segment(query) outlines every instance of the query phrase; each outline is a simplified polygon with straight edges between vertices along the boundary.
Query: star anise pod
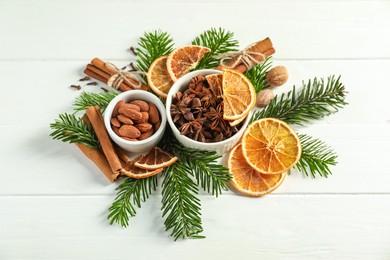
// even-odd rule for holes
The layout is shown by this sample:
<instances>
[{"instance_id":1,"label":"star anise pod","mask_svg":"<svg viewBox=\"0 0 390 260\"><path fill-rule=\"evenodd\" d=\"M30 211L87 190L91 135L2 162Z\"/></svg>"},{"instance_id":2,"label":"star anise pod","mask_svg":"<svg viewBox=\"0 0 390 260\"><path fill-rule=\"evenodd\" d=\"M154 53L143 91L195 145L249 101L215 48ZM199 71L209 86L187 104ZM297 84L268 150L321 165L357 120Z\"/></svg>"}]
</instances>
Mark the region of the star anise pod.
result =
<instances>
[{"instance_id":1,"label":"star anise pod","mask_svg":"<svg viewBox=\"0 0 390 260\"><path fill-rule=\"evenodd\" d=\"M176 102L177 102L181 101L183 94L182 92L178 92L174 94L173 97L173 101Z\"/></svg>"},{"instance_id":2,"label":"star anise pod","mask_svg":"<svg viewBox=\"0 0 390 260\"><path fill-rule=\"evenodd\" d=\"M198 89L197 91L199 91L199 86L203 86L204 84L205 78L206 77L202 75L198 75L196 76L190 80L189 87L189 89L193 90Z\"/></svg>"},{"instance_id":3,"label":"star anise pod","mask_svg":"<svg viewBox=\"0 0 390 260\"><path fill-rule=\"evenodd\" d=\"M212 107L210 107L209 110L209 112L205 113L205 115L210 121L211 122L210 127L212 130L216 130L218 127L222 129L224 132L227 128L227 124L225 120L223 118L223 114L222 112L217 110Z\"/></svg>"},{"instance_id":4,"label":"star anise pod","mask_svg":"<svg viewBox=\"0 0 390 260\"><path fill-rule=\"evenodd\" d=\"M175 123L181 119L179 118L184 118L187 120L194 120L191 111L191 109L183 106L171 105L171 110L170 110L172 117L173 122Z\"/></svg>"},{"instance_id":5,"label":"star anise pod","mask_svg":"<svg viewBox=\"0 0 390 260\"><path fill-rule=\"evenodd\" d=\"M198 122L195 119L194 121L188 122L182 125L179 129L182 135L187 135L196 133L198 130L202 128L202 125Z\"/></svg>"}]
</instances>

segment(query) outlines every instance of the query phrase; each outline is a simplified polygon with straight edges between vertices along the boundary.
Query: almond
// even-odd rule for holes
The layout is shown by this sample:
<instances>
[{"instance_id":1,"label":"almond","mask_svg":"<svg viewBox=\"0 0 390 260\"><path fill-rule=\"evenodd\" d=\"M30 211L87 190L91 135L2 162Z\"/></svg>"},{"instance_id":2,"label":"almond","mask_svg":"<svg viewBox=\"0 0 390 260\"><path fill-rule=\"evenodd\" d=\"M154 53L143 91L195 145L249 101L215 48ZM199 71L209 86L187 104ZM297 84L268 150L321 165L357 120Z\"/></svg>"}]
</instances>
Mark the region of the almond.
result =
<instances>
[{"instance_id":1,"label":"almond","mask_svg":"<svg viewBox=\"0 0 390 260\"><path fill-rule=\"evenodd\" d=\"M118 111L119 111L120 114L122 109L123 112L123 109L132 109L137 111L140 112L140 107L132 104L130 104L125 103L121 105Z\"/></svg>"},{"instance_id":2,"label":"almond","mask_svg":"<svg viewBox=\"0 0 390 260\"><path fill-rule=\"evenodd\" d=\"M147 123L140 123L142 124L138 124L134 126L142 133L144 133L152 129L154 127L151 124Z\"/></svg>"},{"instance_id":3,"label":"almond","mask_svg":"<svg viewBox=\"0 0 390 260\"><path fill-rule=\"evenodd\" d=\"M119 111L118 111L120 107L120 106L124 104L124 101L122 100L120 100L115 106L112 113L112 117L117 117L119 113Z\"/></svg>"},{"instance_id":4,"label":"almond","mask_svg":"<svg viewBox=\"0 0 390 260\"><path fill-rule=\"evenodd\" d=\"M114 133L118 135L119 136L120 136L119 131L119 127L111 126Z\"/></svg>"},{"instance_id":5,"label":"almond","mask_svg":"<svg viewBox=\"0 0 390 260\"><path fill-rule=\"evenodd\" d=\"M159 120L159 113L157 108L154 103L149 103L149 122L153 124L157 123Z\"/></svg>"},{"instance_id":6,"label":"almond","mask_svg":"<svg viewBox=\"0 0 390 260\"><path fill-rule=\"evenodd\" d=\"M119 118L113 117L110 121L112 125L116 127L120 127L121 126L121 122L117 119Z\"/></svg>"},{"instance_id":7,"label":"almond","mask_svg":"<svg viewBox=\"0 0 390 260\"><path fill-rule=\"evenodd\" d=\"M121 115L118 115L117 119L124 124L132 125L134 124L132 120L129 118L125 116L120 114Z\"/></svg>"},{"instance_id":8,"label":"almond","mask_svg":"<svg viewBox=\"0 0 390 260\"><path fill-rule=\"evenodd\" d=\"M140 140L132 138L124 137L120 137L123 139L130 141L138 141Z\"/></svg>"},{"instance_id":9,"label":"almond","mask_svg":"<svg viewBox=\"0 0 390 260\"><path fill-rule=\"evenodd\" d=\"M148 138L154 134L154 133L153 129L150 130L145 132L141 134L139 138L137 139L142 140L143 140Z\"/></svg>"},{"instance_id":10,"label":"almond","mask_svg":"<svg viewBox=\"0 0 390 260\"><path fill-rule=\"evenodd\" d=\"M142 115L142 119L134 121L136 122L134 123L147 123L149 118L149 116L148 112L140 112Z\"/></svg>"},{"instance_id":11,"label":"almond","mask_svg":"<svg viewBox=\"0 0 390 260\"><path fill-rule=\"evenodd\" d=\"M126 137L132 139L138 138L141 134L139 130L135 127L131 125L124 125L119 128L119 135L122 137Z\"/></svg>"},{"instance_id":12,"label":"almond","mask_svg":"<svg viewBox=\"0 0 390 260\"><path fill-rule=\"evenodd\" d=\"M155 123L153 127L154 127L154 131L156 132L159 128L161 124L161 121L157 121L159 122Z\"/></svg>"},{"instance_id":13,"label":"almond","mask_svg":"<svg viewBox=\"0 0 390 260\"><path fill-rule=\"evenodd\" d=\"M142 118L142 114L139 112L133 109L129 108L122 108L122 107L119 109L119 113L133 120L140 120Z\"/></svg>"},{"instance_id":14,"label":"almond","mask_svg":"<svg viewBox=\"0 0 390 260\"><path fill-rule=\"evenodd\" d=\"M147 102L140 100L134 100L129 103L135 105L139 107L141 112L148 112L149 110L149 106Z\"/></svg>"}]
</instances>

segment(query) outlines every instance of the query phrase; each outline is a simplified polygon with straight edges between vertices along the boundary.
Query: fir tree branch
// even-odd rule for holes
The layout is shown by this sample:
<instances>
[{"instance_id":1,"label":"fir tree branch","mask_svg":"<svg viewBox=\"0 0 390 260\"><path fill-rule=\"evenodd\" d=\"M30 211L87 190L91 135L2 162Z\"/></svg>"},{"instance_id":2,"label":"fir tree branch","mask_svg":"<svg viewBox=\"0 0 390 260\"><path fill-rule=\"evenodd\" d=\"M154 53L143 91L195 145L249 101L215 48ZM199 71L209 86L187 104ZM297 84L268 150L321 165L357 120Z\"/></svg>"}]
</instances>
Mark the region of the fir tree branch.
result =
<instances>
[{"instance_id":1,"label":"fir tree branch","mask_svg":"<svg viewBox=\"0 0 390 260\"><path fill-rule=\"evenodd\" d=\"M203 189L209 193L218 197L218 195L222 193L222 190L227 191L228 189L226 184L231 178L228 168L215 162L222 156L217 155L216 152L210 151L203 151L181 147L181 149L179 148L177 153L190 174L195 176L198 185Z\"/></svg>"},{"instance_id":2,"label":"fir tree branch","mask_svg":"<svg viewBox=\"0 0 390 260\"><path fill-rule=\"evenodd\" d=\"M217 197L224 191L228 190L226 182L230 180L232 176L229 172L228 168L223 166L224 165L217 164L217 160L222 157L213 151L206 151L189 148L182 145L175 139L170 129L167 129L165 135L162 139L162 141L159 145L164 149L176 155L187 169L189 174L195 177L198 185L207 192Z\"/></svg>"},{"instance_id":3,"label":"fir tree branch","mask_svg":"<svg viewBox=\"0 0 390 260\"><path fill-rule=\"evenodd\" d=\"M136 207L141 208L141 202L145 202L149 197L152 192L156 190L157 186L157 174L148 178L142 179L134 179L127 177L123 183L116 188L118 191L116 198L112 205L109 209L109 214L107 218L112 226L115 222L123 227L128 227L130 217L134 217L136 214Z\"/></svg>"},{"instance_id":4,"label":"fir tree branch","mask_svg":"<svg viewBox=\"0 0 390 260\"><path fill-rule=\"evenodd\" d=\"M324 79L319 80L316 78L309 80L307 84L303 83L303 89L299 92L294 88L286 94L284 92L280 97L276 97L268 106L261 110L254 113L250 122L263 118L271 117L280 119L290 124L303 125L314 119L319 119L336 112L341 108L348 104L345 100L346 91L344 86L340 81L340 77L330 76L325 83Z\"/></svg>"},{"instance_id":5,"label":"fir tree branch","mask_svg":"<svg viewBox=\"0 0 390 260\"><path fill-rule=\"evenodd\" d=\"M322 141L314 138L307 135L299 135L302 147L302 153L300 158L298 162L294 167L299 171L303 173L307 176L309 176L309 172L314 179L317 174L323 177L328 177L328 175L332 174L329 168L329 166L337 164L336 160L337 156L335 152L328 146Z\"/></svg>"},{"instance_id":6,"label":"fir tree branch","mask_svg":"<svg viewBox=\"0 0 390 260\"><path fill-rule=\"evenodd\" d=\"M80 96L76 97L76 98L73 104L75 112L85 111L88 107L93 106L99 106L102 112L102 114L109 103L113 98L117 96L117 93L113 92L105 92L97 93L85 92L86 91L82 92Z\"/></svg>"},{"instance_id":7,"label":"fir tree branch","mask_svg":"<svg viewBox=\"0 0 390 260\"><path fill-rule=\"evenodd\" d=\"M138 54L137 63L137 69L144 72L147 72L152 62L159 57L171 53L174 45L172 37L166 32L162 32L161 30L156 30L151 32L145 32L143 37L140 38L137 49L137 56Z\"/></svg>"},{"instance_id":8,"label":"fir tree branch","mask_svg":"<svg viewBox=\"0 0 390 260\"><path fill-rule=\"evenodd\" d=\"M50 135L54 139L60 140L64 142L85 144L90 147L95 149L100 148L100 144L95 134L92 130L91 124L87 124L79 118L76 118L75 115L66 113L64 114L60 114L59 117L54 123L50 124L50 128L54 130Z\"/></svg>"},{"instance_id":9,"label":"fir tree branch","mask_svg":"<svg viewBox=\"0 0 390 260\"><path fill-rule=\"evenodd\" d=\"M267 87L266 76L272 65L271 56L270 56L266 58L266 60L262 63L258 64L251 69L245 72L244 75L250 80L254 87L257 93L266 87Z\"/></svg>"},{"instance_id":10,"label":"fir tree branch","mask_svg":"<svg viewBox=\"0 0 390 260\"><path fill-rule=\"evenodd\" d=\"M211 51L205 55L202 59L198 64L194 70L215 68L219 63L220 59L217 59L212 56L238 50L238 40L233 39L234 33L229 31L225 31L225 30L221 28L215 29L217 28L212 28L202 33L192 41L192 45L195 45L207 47L211 49Z\"/></svg>"},{"instance_id":11,"label":"fir tree branch","mask_svg":"<svg viewBox=\"0 0 390 260\"><path fill-rule=\"evenodd\" d=\"M174 236L175 241L179 238L204 238L198 234L203 231L201 217L201 208L200 200L195 196L198 192L198 187L191 178L187 168L182 161L179 161L165 169L163 174L164 178L162 185L162 216L167 218L163 221L167 231L172 229L171 236Z\"/></svg>"}]
</instances>

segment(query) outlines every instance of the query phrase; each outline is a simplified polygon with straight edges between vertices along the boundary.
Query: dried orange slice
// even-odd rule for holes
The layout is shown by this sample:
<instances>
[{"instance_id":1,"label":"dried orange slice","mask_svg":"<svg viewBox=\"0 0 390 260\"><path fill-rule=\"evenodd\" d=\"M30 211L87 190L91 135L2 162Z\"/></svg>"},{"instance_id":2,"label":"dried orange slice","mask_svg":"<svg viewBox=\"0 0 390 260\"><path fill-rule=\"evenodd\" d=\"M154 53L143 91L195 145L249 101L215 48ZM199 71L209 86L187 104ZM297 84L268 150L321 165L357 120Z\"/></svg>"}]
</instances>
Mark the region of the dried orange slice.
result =
<instances>
[{"instance_id":1,"label":"dried orange slice","mask_svg":"<svg viewBox=\"0 0 390 260\"><path fill-rule=\"evenodd\" d=\"M252 84L247 77L246 77L241 73L237 71L229 69L224 69L222 75L223 97L224 103L224 107L223 118L226 120L233 121L239 119L241 119L247 115L255 105L256 99L256 93L254 88Z\"/></svg>"},{"instance_id":2,"label":"dried orange slice","mask_svg":"<svg viewBox=\"0 0 390 260\"><path fill-rule=\"evenodd\" d=\"M250 196L262 196L270 193L280 186L285 179L286 173L270 175L262 174L258 172L254 169L247 163L245 158L242 152L242 146L243 145L239 144L233 148L229 154L228 163L229 170L233 177L231 181L232 186L239 192L245 195Z\"/></svg>"},{"instance_id":3,"label":"dried orange slice","mask_svg":"<svg viewBox=\"0 0 390 260\"><path fill-rule=\"evenodd\" d=\"M166 98L169 91L174 82L173 81L168 73L166 63L168 55L167 55L157 58L150 66L147 75L147 79L149 87L153 90L152 91L156 93L159 97Z\"/></svg>"},{"instance_id":4,"label":"dried orange slice","mask_svg":"<svg viewBox=\"0 0 390 260\"><path fill-rule=\"evenodd\" d=\"M128 162L120 171L120 173L127 176L135 179L139 179L146 178L150 177L159 173L164 169L162 168L161 168L153 170L147 170L136 167L133 162Z\"/></svg>"},{"instance_id":5,"label":"dried orange slice","mask_svg":"<svg viewBox=\"0 0 390 260\"><path fill-rule=\"evenodd\" d=\"M212 93L217 97L221 97L222 95L222 75L220 74L211 74L206 76L205 77L207 82Z\"/></svg>"},{"instance_id":6,"label":"dried orange slice","mask_svg":"<svg viewBox=\"0 0 390 260\"><path fill-rule=\"evenodd\" d=\"M147 170L153 170L170 166L178 160L178 157L175 156L165 151L158 147L155 147L145 155L142 156L133 164L137 167Z\"/></svg>"},{"instance_id":7,"label":"dried orange slice","mask_svg":"<svg viewBox=\"0 0 390 260\"><path fill-rule=\"evenodd\" d=\"M301 156L301 146L299 138L292 128L282 121L274 118L265 118L256 121L249 125L243 134L242 143L243 154L249 165L259 172L265 174L279 174L287 171L295 165Z\"/></svg>"},{"instance_id":8,"label":"dried orange slice","mask_svg":"<svg viewBox=\"0 0 390 260\"><path fill-rule=\"evenodd\" d=\"M182 76L187 73L192 69L196 67L196 66L206 53L211 51L209 48L201 46L193 45L184 46L176 49L171 53L170 53L167 59L167 69L170 76L173 81L175 81Z\"/></svg>"},{"instance_id":9,"label":"dried orange slice","mask_svg":"<svg viewBox=\"0 0 390 260\"><path fill-rule=\"evenodd\" d=\"M231 126L235 126L239 124L243 121L245 120L249 113L247 114L246 114L242 117L233 121L229 121L229 123Z\"/></svg>"}]
</instances>

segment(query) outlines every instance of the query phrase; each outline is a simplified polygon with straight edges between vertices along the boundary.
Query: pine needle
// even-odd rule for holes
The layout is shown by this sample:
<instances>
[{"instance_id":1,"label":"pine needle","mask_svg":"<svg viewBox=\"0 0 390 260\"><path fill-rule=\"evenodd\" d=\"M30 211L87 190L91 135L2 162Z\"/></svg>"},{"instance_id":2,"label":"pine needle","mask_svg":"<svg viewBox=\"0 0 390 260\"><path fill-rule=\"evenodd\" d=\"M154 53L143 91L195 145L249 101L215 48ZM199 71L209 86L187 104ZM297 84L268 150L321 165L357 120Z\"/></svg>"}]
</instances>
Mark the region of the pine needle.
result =
<instances>
[{"instance_id":1,"label":"pine needle","mask_svg":"<svg viewBox=\"0 0 390 260\"><path fill-rule=\"evenodd\" d=\"M59 114L59 119L56 119L54 123L50 124L50 128L54 130L50 135L53 139L60 140L64 142L74 143L78 143L83 144L95 149L100 148L100 144L95 134L92 130L91 124L86 124L84 121L72 114Z\"/></svg>"},{"instance_id":2,"label":"pine needle","mask_svg":"<svg viewBox=\"0 0 390 260\"><path fill-rule=\"evenodd\" d=\"M207 192L217 197L224 191L228 190L226 184L232 177L227 167L216 163L220 157L216 152L200 150L185 147L178 142L174 137L170 129L167 129L160 145L163 149L175 154L179 159L187 170L187 173L195 177L198 185Z\"/></svg>"},{"instance_id":3,"label":"pine needle","mask_svg":"<svg viewBox=\"0 0 390 260\"><path fill-rule=\"evenodd\" d=\"M220 59L214 58L213 56L224 53L228 52L237 51L238 49L238 40L233 39L234 33L221 28L215 29L217 28L211 28L200 35L193 40L192 43L194 45L202 46L210 48L212 50L208 53L206 53L202 60L198 64L194 70L203 69L209 69L214 68L219 65Z\"/></svg>"},{"instance_id":4,"label":"pine needle","mask_svg":"<svg viewBox=\"0 0 390 260\"><path fill-rule=\"evenodd\" d=\"M330 76L326 82L321 77L320 81L316 78L309 80L307 84L303 83L303 88L301 91L297 91L295 87L286 94L284 93L279 97L274 98L269 105L263 109L254 113L251 119L251 122L263 118L278 118L290 124L303 125L309 123L311 120L320 119L338 111L338 109L343 107L348 104L345 100L346 91L344 86L340 81L340 77Z\"/></svg>"},{"instance_id":5,"label":"pine needle","mask_svg":"<svg viewBox=\"0 0 390 260\"><path fill-rule=\"evenodd\" d=\"M254 87L257 93L266 87L267 87L266 76L272 65L271 56L268 56L265 61L259 64L258 64L251 69L245 72L244 75L250 80Z\"/></svg>"},{"instance_id":6,"label":"pine needle","mask_svg":"<svg viewBox=\"0 0 390 260\"><path fill-rule=\"evenodd\" d=\"M171 36L166 32L159 30L149 32L145 32L143 37L140 38L137 49L136 48L138 58L137 61L137 69L144 72L147 72L152 62L159 57L170 53L173 49L174 44Z\"/></svg>"},{"instance_id":7,"label":"pine needle","mask_svg":"<svg viewBox=\"0 0 390 260\"><path fill-rule=\"evenodd\" d=\"M180 238L202 238L204 237L199 235L203 230L200 211L201 207L200 201L196 194L198 194L198 187L191 178L187 168L182 161L179 161L165 169L163 174L164 178L162 185L162 216L167 218L163 221L167 231L172 229L171 236L174 236L175 241Z\"/></svg>"},{"instance_id":8,"label":"pine needle","mask_svg":"<svg viewBox=\"0 0 390 260\"><path fill-rule=\"evenodd\" d=\"M129 224L129 218L136 216L136 207L141 209L141 203L146 201L149 197L152 192L156 190L157 186L157 174L148 178L142 179L134 179L127 177L123 183L116 188L118 192L115 200L112 205L109 209L109 214L107 218L111 225L115 223L123 227L127 227Z\"/></svg>"},{"instance_id":9,"label":"pine needle","mask_svg":"<svg viewBox=\"0 0 390 260\"><path fill-rule=\"evenodd\" d=\"M303 173L307 176L311 175L314 179L317 175L317 174L323 177L327 177L332 174L328 166L333 166L337 164L336 160L337 156L335 152L328 146L322 141L314 138L307 135L299 135L302 147L302 152L301 157L297 164L294 167L299 171Z\"/></svg>"},{"instance_id":10,"label":"pine needle","mask_svg":"<svg viewBox=\"0 0 390 260\"><path fill-rule=\"evenodd\" d=\"M76 112L85 111L88 107L93 106L99 106L102 112L103 113L105 109L112 99L117 96L117 93L113 92L106 92L96 93L86 92L82 92L80 96L76 97L76 98L73 104L75 113Z\"/></svg>"}]
</instances>

